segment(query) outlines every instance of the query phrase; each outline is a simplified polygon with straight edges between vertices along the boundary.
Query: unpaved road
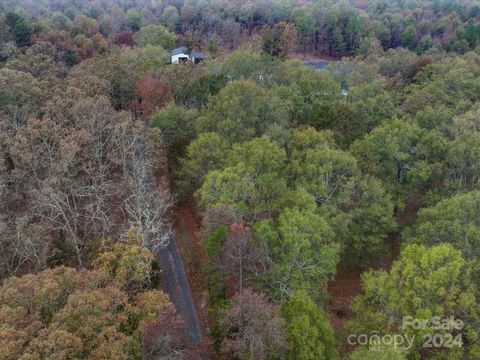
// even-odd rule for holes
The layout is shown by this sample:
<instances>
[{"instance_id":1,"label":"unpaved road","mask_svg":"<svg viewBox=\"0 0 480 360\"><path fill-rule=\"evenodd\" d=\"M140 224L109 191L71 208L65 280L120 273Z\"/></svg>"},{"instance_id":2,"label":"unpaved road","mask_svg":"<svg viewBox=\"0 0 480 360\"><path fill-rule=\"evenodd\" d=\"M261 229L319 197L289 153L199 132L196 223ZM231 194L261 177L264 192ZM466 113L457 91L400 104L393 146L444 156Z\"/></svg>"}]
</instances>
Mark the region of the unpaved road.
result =
<instances>
[{"instance_id":1,"label":"unpaved road","mask_svg":"<svg viewBox=\"0 0 480 360\"><path fill-rule=\"evenodd\" d=\"M168 243L165 247L159 248L154 255L162 271L162 278L164 287L164 291L168 294L178 313L185 321L185 334L193 345L200 345L203 340L203 336L192 296L182 260L177 247L175 233L172 229ZM152 209L161 208L161 200L162 193L159 189L151 168L148 168L145 180L150 192L159 194L153 197ZM137 137L134 142L134 157L140 159L145 156L144 137ZM199 358L204 359L208 357L204 354L199 354Z\"/></svg>"},{"instance_id":2,"label":"unpaved road","mask_svg":"<svg viewBox=\"0 0 480 360\"><path fill-rule=\"evenodd\" d=\"M169 295L170 299L175 306L179 314L183 317L190 340L195 344L200 344L203 338L196 311L184 267L176 243L175 236L173 236L166 247L158 250L155 256L162 270L162 276L165 292Z\"/></svg>"}]
</instances>

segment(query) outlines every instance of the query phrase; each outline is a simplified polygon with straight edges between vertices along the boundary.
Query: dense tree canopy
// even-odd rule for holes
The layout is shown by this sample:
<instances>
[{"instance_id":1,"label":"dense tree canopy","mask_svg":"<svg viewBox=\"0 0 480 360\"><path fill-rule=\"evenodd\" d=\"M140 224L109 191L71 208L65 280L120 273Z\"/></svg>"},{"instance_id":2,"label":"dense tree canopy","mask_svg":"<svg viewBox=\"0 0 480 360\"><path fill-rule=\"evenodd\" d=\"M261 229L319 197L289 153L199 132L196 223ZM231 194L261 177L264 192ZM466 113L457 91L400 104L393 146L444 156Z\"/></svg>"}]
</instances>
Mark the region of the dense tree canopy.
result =
<instances>
[{"instance_id":1,"label":"dense tree canopy","mask_svg":"<svg viewBox=\"0 0 480 360\"><path fill-rule=\"evenodd\" d=\"M264 241L268 241L273 263L268 281L279 297L287 297L297 290L307 291L317 296L325 290L327 283L335 273L340 251L340 245L334 242L334 233L325 220L319 215L306 211L300 211L296 209L286 209L279 217L277 225L269 221L265 223L259 223L257 227L257 236Z\"/></svg>"},{"instance_id":2,"label":"dense tree canopy","mask_svg":"<svg viewBox=\"0 0 480 360\"><path fill-rule=\"evenodd\" d=\"M162 321L162 315L172 307L165 293L156 290L138 293L130 300L128 295L113 284L111 279L106 273L86 270L78 272L71 268L59 267L52 270L46 270L36 275L29 275L19 278L9 278L0 289L0 316L2 323L2 348L4 358L56 358L97 359L105 358L132 359L141 358L141 347L143 326L148 323Z\"/></svg>"},{"instance_id":3,"label":"dense tree canopy","mask_svg":"<svg viewBox=\"0 0 480 360\"><path fill-rule=\"evenodd\" d=\"M455 330L449 328L445 329L435 329L435 325L430 322L423 328L417 328L410 326L403 327L403 316L410 316L414 319L431 319L436 316L446 319L452 316L463 321L465 328L462 329L464 347L455 346L448 349L423 349L432 355L439 352L447 352L451 358L474 357L478 354L478 334L472 326L478 319L478 311L477 300L478 291L468 262L462 257L461 252L455 249L448 243L427 248L422 245L409 245L403 249L398 260L394 263L389 273L385 272L368 272L363 275L362 282L364 293L355 300L353 307L356 314L356 319L351 325L352 330L358 332L366 332L374 330L386 333L400 329L409 333L417 334L414 345L409 351L414 354L422 348L423 342L423 333L448 333Z\"/></svg>"},{"instance_id":4,"label":"dense tree canopy","mask_svg":"<svg viewBox=\"0 0 480 360\"><path fill-rule=\"evenodd\" d=\"M256 136L267 134L275 135L280 129L286 125L286 111L280 99L275 96L272 92L263 88L252 81L246 80L239 80L230 83L216 96L210 99L208 109L198 120L198 125L199 131L204 132L212 131L217 132L232 142L238 142L251 139Z\"/></svg>"},{"instance_id":5,"label":"dense tree canopy","mask_svg":"<svg viewBox=\"0 0 480 360\"><path fill-rule=\"evenodd\" d=\"M297 292L286 302L282 305L281 314L285 321L286 333L286 337L291 347L287 356L288 359L312 360L333 359L337 358L334 335L329 323L327 316L323 310L317 307L313 301L303 292Z\"/></svg>"},{"instance_id":6,"label":"dense tree canopy","mask_svg":"<svg viewBox=\"0 0 480 360\"><path fill-rule=\"evenodd\" d=\"M0 356L9 359L193 359L206 356L239 359L479 359L478 328L480 209L480 7L477 1L397 0L388 1L286 0L199 1L117 0L106 1L10 0L0 2L0 293ZM194 346L186 341L184 323L161 290L163 285L155 260L172 237L180 251L206 336ZM412 348L405 350L386 345L381 351L349 346L343 335L376 332L392 335L402 331L402 318L456 317L464 321L465 327L452 333L444 329L405 329L406 335L416 335ZM463 347L423 348L422 335L462 336ZM204 61L171 64L170 51L177 47L204 54Z\"/></svg>"},{"instance_id":7,"label":"dense tree canopy","mask_svg":"<svg viewBox=\"0 0 480 360\"><path fill-rule=\"evenodd\" d=\"M419 222L407 233L410 241L425 245L434 245L446 243L451 244L461 251L465 257L478 260L478 245L480 226L478 211L480 204L480 194L477 190L463 194L459 194L450 198L439 201L435 206L419 210Z\"/></svg>"}]
</instances>

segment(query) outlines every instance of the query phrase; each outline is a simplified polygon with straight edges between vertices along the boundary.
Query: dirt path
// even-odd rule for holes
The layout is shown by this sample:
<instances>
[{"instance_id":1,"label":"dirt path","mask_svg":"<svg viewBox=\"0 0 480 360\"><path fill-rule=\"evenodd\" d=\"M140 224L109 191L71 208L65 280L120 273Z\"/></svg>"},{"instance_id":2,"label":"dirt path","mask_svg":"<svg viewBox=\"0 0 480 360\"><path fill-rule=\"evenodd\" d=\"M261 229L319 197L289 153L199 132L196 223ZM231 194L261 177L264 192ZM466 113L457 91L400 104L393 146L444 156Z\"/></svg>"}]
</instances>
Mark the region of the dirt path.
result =
<instances>
[{"instance_id":1,"label":"dirt path","mask_svg":"<svg viewBox=\"0 0 480 360\"><path fill-rule=\"evenodd\" d=\"M361 275L364 270L352 266L347 263L349 259L343 259L338 266L337 273L334 279L328 284L328 291L330 298L328 309L333 327L336 333L340 333L344 331L343 325L347 321L351 319L351 315L350 306L354 297L360 293L362 289L361 284ZM400 250L400 234L396 233L389 237L386 241L389 251L387 256L376 264L372 269L382 269L388 271L393 263L398 257Z\"/></svg>"},{"instance_id":2,"label":"dirt path","mask_svg":"<svg viewBox=\"0 0 480 360\"><path fill-rule=\"evenodd\" d=\"M328 292L330 296L330 301L328 307L331 323L335 333L341 333L345 330L343 328L344 322L351 319L350 306L354 296L358 295L361 291L361 281L360 283L361 270L349 268L345 266L340 265L335 279L328 284Z\"/></svg>"},{"instance_id":3,"label":"dirt path","mask_svg":"<svg viewBox=\"0 0 480 360\"><path fill-rule=\"evenodd\" d=\"M344 323L352 318L350 307L355 296L361 293L362 289L361 284L361 275L363 270L351 266L347 263L349 259L343 259L343 261L339 264L336 277L328 284L328 292L330 296L328 311L334 331L338 334L345 334ZM420 207L420 203L418 199L408 198L404 209L398 214L396 220L398 227L398 231L390 236L386 241L389 251L388 255L372 268L389 271L393 263L398 257L400 253L401 239L401 232L403 228L416 222L416 215ZM344 344L341 348L341 352L348 352L348 345Z\"/></svg>"},{"instance_id":4,"label":"dirt path","mask_svg":"<svg viewBox=\"0 0 480 360\"><path fill-rule=\"evenodd\" d=\"M191 343L199 348L197 359L208 359L208 355L203 350L204 339L202 330L197 315L196 309L181 256L177 246L176 235L175 231L172 230L167 245L159 248L155 251L154 255L160 267L163 286L163 290L168 294L178 313L183 319L185 323L185 334ZM150 197L152 203L148 208L155 209L161 209L162 205L162 196L166 196L164 190L169 190L168 172L164 171L162 173L154 175L152 169L147 166L145 170L144 177L145 185L150 193L156 193L156 196ZM133 155L138 162L145 157L145 148L144 137L139 136L135 140L134 144ZM162 232L155 236L164 236Z\"/></svg>"},{"instance_id":5,"label":"dirt path","mask_svg":"<svg viewBox=\"0 0 480 360\"><path fill-rule=\"evenodd\" d=\"M201 240L201 219L196 217L194 209L194 204L190 202L178 204L174 210L174 226L177 236L177 244L185 266L185 270L189 281L197 311L198 316L203 333L207 333L210 320L208 310L208 300L209 296L208 289L208 280L203 272L209 259L204 251Z\"/></svg>"},{"instance_id":6,"label":"dirt path","mask_svg":"<svg viewBox=\"0 0 480 360\"><path fill-rule=\"evenodd\" d=\"M188 335L193 344L200 344L203 340L203 335L200 327L186 274L183 265L176 243L175 237L172 237L166 247L158 251L155 256L162 270L162 277L164 289L169 296L177 311L183 318L185 322Z\"/></svg>"}]
</instances>

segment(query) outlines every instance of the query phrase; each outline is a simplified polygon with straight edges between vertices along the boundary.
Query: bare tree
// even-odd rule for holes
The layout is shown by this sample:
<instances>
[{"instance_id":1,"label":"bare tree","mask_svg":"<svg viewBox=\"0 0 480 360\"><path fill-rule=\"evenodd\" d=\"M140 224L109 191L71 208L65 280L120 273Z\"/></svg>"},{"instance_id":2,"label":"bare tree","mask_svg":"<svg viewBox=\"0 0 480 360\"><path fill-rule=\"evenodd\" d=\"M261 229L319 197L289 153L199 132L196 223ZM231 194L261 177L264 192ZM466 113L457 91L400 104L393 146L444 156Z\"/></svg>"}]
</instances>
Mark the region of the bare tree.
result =
<instances>
[{"instance_id":1,"label":"bare tree","mask_svg":"<svg viewBox=\"0 0 480 360\"><path fill-rule=\"evenodd\" d=\"M256 244L250 230L250 228L240 223L235 223L230 225L230 232L225 241L222 247L221 253L221 260L220 269L224 276L233 275L238 278L238 290L241 294L243 290L243 284L246 273L257 275L266 271L266 265L264 262L266 255L266 251L261 244Z\"/></svg>"},{"instance_id":2,"label":"bare tree","mask_svg":"<svg viewBox=\"0 0 480 360\"><path fill-rule=\"evenodd\" d=\"M148 248L153 252L167 245L172 233L171 227L167 214L172 202L171 197L167 190L160 191L157 187L152 172L149 156L145 151L143 134L138 134L133 137L132 156L131 163L126 173L127 181L131 189L131 194L126 200L125 204L130 224L144 235L144 246Z\"/></svg>"},{"instance_id":3,"label":"bare tree","mask_svg":"<svg viewBox=\"0 0 480 360\"><path fill-rule=\"evenodd\" d=\"M33 265L33 272L37 272L46 268L48 249L44 235L38 225L33 222L30 216L26 215L17 219L14 228L15 232L11 238L11 244L14 252L11 258L10 270L14 273L18 273L25 264L29 264L31 268Z\"/></svg>"},{"instance_id":4,"label":"bare tree","mask_svg":"<svg viewBox=\"0 0 480 360\"><path fill-rule=\"evenodd\" d=\"M177 360L192 359L189 349L189 345L184 335L184 321L176 312L174 308L170 307L162 312L157 320L144 325L142 336L142 349L143 355L146 360Z\"/></svg>"},{"instance_id":5,"label":"bare tree","mask_svg":"<svg viewBox=\"0 0 480 360\"><path fill-rule=\"evenodd\" d=\"M2 225L7 230L0 234L2 244L8 244L0 259L1 272L13 272L27 264L36 268L45 266L46 253L39 251L51 249L52 239L63 239L74 250L79 267L83 265L84 250L96 241L111 235L116 235L134 225L144 236L144 246L153 251L167 244L171 233L167 212L171 202L168 189L158 192L152 172L152 158L158 159L145 144L145 126L132 121L130 113L114 111L108 98L103 96L87 97L78 89L67 87L63 93L54 92L54 96L44 105L36 98L34 104L38 109L41 105L45 115L40 119L23 117L16 128L11 120L15 114L0 111L0 152L2 156L0 163L0 218L9 213L10 219ZM0 83L19 78L19 74L10 71L0 73ZM33 80L26 76L19 89L27 89ZM23 217L29 221L29 227L20 226L18 220ZM12 105L12 110L23 110Z\"/></svg>"},{"instance_id":6,"label":"bare tree","mask_svg":"<svg viewBox=\"0 0 480 360\"><path fill-rule=\"evenodd\" d=\"M64 179L62 182L55 179L50 179L44 182L42 188L34 192L35 196L35 204L33 210L34 215L42 219L49 229L60 231L65 234L75 251L78 263L81 267L83 264L81 252L83 244L83 239L80 235L83 229L82 224L83 216L81 199L91 196L89 187L80 187L76 184L72 184L70 180Z\"/></svg>"},{"instance_id":7,"label":"bare tree","mask_svg":"<svg viewBox=\"0 0 480 360\"><path fill-rule=\"evenodd\" d=\"M94 99L85 99L76 104L73 111L74 122L87 134L82 144L81 161L78 165L78 170L83 176L90 189L91 196L89 203L85 208L87 216L96 236L104 237L112 233L111 220L116 208L121 207L121 202L116 201L124 195L117 185L120 179L113 156L117 149L115 139L115 128L132 122L129 114L122 112L116 112L111 106L107 97L98 97Z\"/></svg>"},{"instance_id":8,"label":"bare tree","mask_svg":"<svg viewBox=\"0 0 480 360\"><path fill-rule=\"evenodd\" d=\"M221 312L220 326L224 329L225 338L222 343L221 348L222 353L229 359L237 359L260 360L281 357L288 346L284 337L284 329L282 320L278 313L278 306L270 303L264 294L255 292L249 289L245 289L242 293L237 294L233 297L231 306Z\"/></svg>"}]
</instances>

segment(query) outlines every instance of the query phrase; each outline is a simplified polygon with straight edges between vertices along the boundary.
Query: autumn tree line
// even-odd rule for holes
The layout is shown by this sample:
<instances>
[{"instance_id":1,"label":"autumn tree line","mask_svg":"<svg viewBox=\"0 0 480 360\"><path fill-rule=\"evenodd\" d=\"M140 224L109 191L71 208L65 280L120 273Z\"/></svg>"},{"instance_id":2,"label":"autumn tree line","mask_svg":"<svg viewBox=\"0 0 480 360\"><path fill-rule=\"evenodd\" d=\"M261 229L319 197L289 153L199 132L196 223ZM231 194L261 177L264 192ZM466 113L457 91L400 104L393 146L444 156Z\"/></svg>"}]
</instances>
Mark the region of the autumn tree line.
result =
<instances>
[{"instance_id":1,"label":"autumn tree line","mask_svg":"<svg viewBox=\"0 0 480 360\"><path fill-rule=\"evenodd\" d=\"M378 40L384 49L403 47L421 54L445 50L463 53L477 46L480 34L480 6L473 0L458 2L446 0L344 1L325 0L279 1L270 0L229 2L216 0L202 1L118 0L114 1L98 0L85 2L79 1L52 1L33 2L22 0L5 0L0 5L0 12L8 15L0 21L0 60L4 59L21 48L30 44L42 33L48 32L66 47L64 57L65 63L73 65L97 52L101 52L112 43L131 46L139 43L132 37L140 28L154 24L160 24L169 31L179 36L182 43L191 49L208 50L213 56L224 50L232 50L242 43L278 29L279 24L291 25L295 38L287 37L294 50L304 53L336 57L361 53L373 39Z\"/></svg>"},{"instance_id":2,"label":"autumn tree line","mask_svg":"<svg viewBox=\"0 0 480 360\"><path fill-rule=\"evenodd\" d=\"M193 200L202 221L202 242L208 261L202 272L208 284L210 314L208 341L212 357L230 359L475 359L480 357L478 340L479 304L477 244L480 238L479 206L480 142L479 128L480 72L475 3L442 1L387 2L248 2L208 3L118 2L7 1L0 4L0 154L0 275L0 359L195 359L196 352L182 335L182 323L159 284L153 253L166 243L171 230L165 216L172 200L166 193L152 192L147 179L168 169L178 202ZM462 346L439 350L422 348L422 331L407 329L417 340L410 350L385 347L378 353L363 347L343 350L348 333L401 332L402 314L423 319L455 316L463 321ZM343 333L333 333L328 314L328 286L341 264L362 271L362 293L354 299ZM170 48L182 45L208 51L212 58L201 64L168 65ZM319 72L287 57L293 51L336 56L354 54ZM347 97L339 91L348 84Z\"/></svg>"},{"instance_id":3,"label":"autumn tree line","mask_svg":"<svg viewBox=\"0 0 480 360\"><path fill-rule=\"evenodd\" d=\"M1 290L0 301L0 359L145 359L190 357L191 348L184 336L183 322L159 285L159 270L154 259L154 253L168 242L171 232L167 212L171 203L170 194L152 187L152 174L165 166L160 133L147 130L135 112L137 83L150 68L130 62L140 60L136 53L127 54L117 67L112 61L116 57L100 36L83 39L88 42L98 40L92 51L82 54L75 50L70 33L53 30L42 20L32 24L26 14L2 13L2 49L14 50L4 54L0 68L0 263ZM166 50L160 47L142 48L146 55L141 61L164 65ZM83 63L80 55L88 57Z\"/></svg>"}]
</instances>

